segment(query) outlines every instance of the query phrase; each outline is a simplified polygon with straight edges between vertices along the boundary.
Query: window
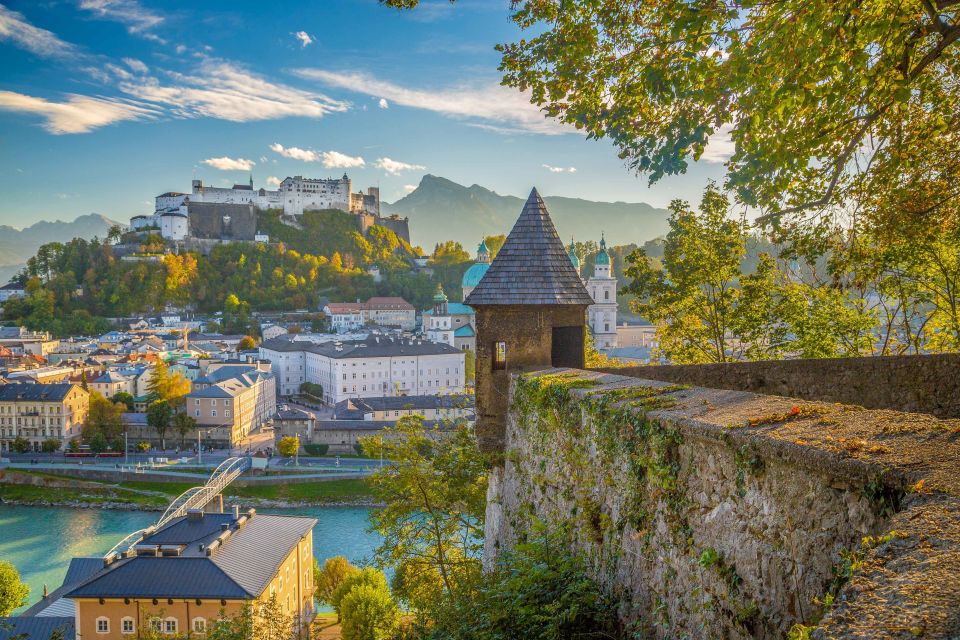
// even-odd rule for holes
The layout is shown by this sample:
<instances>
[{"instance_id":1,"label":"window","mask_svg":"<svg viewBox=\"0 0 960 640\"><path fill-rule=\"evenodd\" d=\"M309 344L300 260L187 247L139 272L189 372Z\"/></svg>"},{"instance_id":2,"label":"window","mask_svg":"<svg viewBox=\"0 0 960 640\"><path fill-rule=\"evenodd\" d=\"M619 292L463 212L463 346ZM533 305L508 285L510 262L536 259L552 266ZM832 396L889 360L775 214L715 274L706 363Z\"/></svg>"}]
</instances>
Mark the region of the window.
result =
<instances>
[{"instance_id":1,"label":"window","mask_svg":"<svg viewBox=\"0 0 960 640\"><path fill-rule=\"evenodd\" d=\"M177 633L178 623L177 618L169 617L164 620L164 632L168 634L173 634Z\"/></svg>"},{"instance_id":2,"label":"window","mask_svg":"<svg viewBox=\"0 0 960 640\"><path fill-rule=\"evenodd\" d=\"M106 617L98 617L96 620L96 632L99 634L105 634L109 633L110 626L109 623L109 619Z\"/></svg>"},{"instance_id":3,"label":"window","mask_svg":"<svg viewBox=\"0 0 960 640\"><path fill-rule=\"evenodd\" d=\"M609 300L609 290L605 290L604 293L604 298L605 300Z\"/></svg>"},{"instance_id":4,"label":"window","mask_svg":"<svg viewBox=\"0 0 960 640\"><path fill-rule=\"evenodd\" d=\"M133 634L135 631L135 625L133 617L124 617L121 621L121 632L124 634Z\"/></svg>"},{"instance_id":5,"label":"window","mask_svg":"<svg viewBox=\"0 0 960 640\"><path fill-rule=\"evenodd\" d=\"M200 417L201 416L201 412L198 408L195 412L195 416L198 417Z\"/></svg>"},{"instance_id":6,"label":"window","mask_svg":"<svg viewBox=\"0 0 960 640\"><path fill-rule=\"evenodd\" d=\"M217 412L216 409L212 409L211 412L211 417L215 417L217 416Z\"/></svg>"},{"instance_id":7,"label":"window","mask_svg":"<svg viewBox=\"0 0 960 640\"><path fill-rule=\"evenodd\" d=\"M506 343L503 341L494 342L494 348L493 369L498 370L502 370L506 368Z\"/></svg>"},{"instance_id":8,"label":"window","mask_svg":"<svg viewBox=\"0 0 960 640\"><path fill-rule=\"evenodd\" d=\"M192 624L192 628L193 632L198 633L205 633L206 629L206 621L203 617L198 617L193 619Z\"/></svg>"}]
</instances>

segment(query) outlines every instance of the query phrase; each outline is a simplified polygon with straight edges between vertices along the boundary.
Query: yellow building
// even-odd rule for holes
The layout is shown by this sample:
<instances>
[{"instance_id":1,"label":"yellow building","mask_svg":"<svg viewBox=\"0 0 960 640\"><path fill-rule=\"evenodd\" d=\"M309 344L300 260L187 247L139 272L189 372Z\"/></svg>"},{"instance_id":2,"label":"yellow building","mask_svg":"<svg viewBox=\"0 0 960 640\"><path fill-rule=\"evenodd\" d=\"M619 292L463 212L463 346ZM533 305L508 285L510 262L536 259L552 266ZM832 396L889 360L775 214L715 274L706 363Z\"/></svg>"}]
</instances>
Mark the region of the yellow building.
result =
<instances>
[{"instance_id":1,"label":"yellow building","mask_svg":"<svg viewBox=\"0 0 960 640\"><path fill-rule=\"evenodd\" d=\"M107 560L90 576L75 585L67 585L60 598L74 603L76 640L129 640L140 637L142 630L151 628L165 634L201 639L219 619L238 616L247 605L260 605L274 597L282 613L290 618L294 635L314 618L312 532L316 519L258 514L252 509L244 514L204 513L197 509L149 534L128 552Z\"/></svg>"},{"instance_id":2,"label":"yellow building","mask_svg":"<svg viewBox=\"0 0 960 640\"><path fill-rule=\"evenodd\" d=\"M40 451L44 441L50 439L59 441L61 450L70 439L79 437L82 425L86 418L89 405L89 394L79 386L70 383L32 384L14 383L0 386L0 452L10 451L13 441L19 436L29 441L31 450Z\"/></svg>"}]
</instances>

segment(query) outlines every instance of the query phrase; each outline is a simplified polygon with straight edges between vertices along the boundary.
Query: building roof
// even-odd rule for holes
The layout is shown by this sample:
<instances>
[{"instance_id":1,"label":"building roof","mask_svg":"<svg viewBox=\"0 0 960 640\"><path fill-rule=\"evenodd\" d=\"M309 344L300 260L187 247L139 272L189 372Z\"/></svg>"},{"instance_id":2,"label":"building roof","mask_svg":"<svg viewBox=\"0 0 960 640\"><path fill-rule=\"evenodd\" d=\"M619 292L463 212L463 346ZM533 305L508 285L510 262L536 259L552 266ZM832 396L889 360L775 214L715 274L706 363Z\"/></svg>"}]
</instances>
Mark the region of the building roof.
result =
<instances>
[{"instance_id":1,"label":"building roof","mask_svg":"<svg viewBox=\"0 0 960 640\"><path fill-rule=\"evenodd\" d=\"M445 344L415 339L404 339L385 336L371 335L364 340L317 343L290 340L280 337L265 341L261 346L262 349L280 352L292 352L305 351L335 359L369 358L405 356L421 356L451 354L463 354L461 350Z\"/></svg>"},{"instance_id":2,"label":"building roof","mask_svg":"<svg viewBox=\"0 0 960 640\"><path fill-rule=\"evenodd\" d=\"M21 283L15 281L11 281L1 287L0 286L0 290L19 291L24 291L25 289L24 285L20 284Z\"/></svg>"},{"instance_id":3,"label":"building roof","mask_svg":"<svg viewBox=\"0 0 960 640\"><path fill-rule=\"evenodd\" d=\"M595 265L610 265L610 258L608 252L607 254L605 239L602 234L601 240L599 246L600 248L595 260Z\"/></svg>"},{"instance_id":4,"label":"building roof","mask_svg":"<svg viewBox=\"0 0 960 640\"><path fill-rule=\"evenodd\" d=\"M71 383L51 383L47 384L31 383L10 383L0 387L0 401L36 401L40 402L51 401L61 401L65 399L75 385Z\"/></svg>"},{"instance_id":5,"label":"building roof","mask_svg":"<svg viewBox=\"0 0 960 640\"><path fill-rule=\"evenodd\" d=\"M0 640L50 640L54 631L59 630L65 640L71 640L76 637L75 622L74 617L33 617L19 616L0 618Z\"/></svg>"},{"instance_id":6,"label":"building roof","mask_svg":"<svg viewBox=\"0 0 960 640\"><path fill-rule=\"evenodd\" d=\"M401 297L370 297L364 305L367 310L415 310L414 306Z\"/></svg>"},{"instance_id":7,"label":"building roof","mask_svg":"<svg viewBox=\"0 0 960 640\"><path fill-rule=\"evenodd\" d=\"M296 420L300 421L305 420L312 420L316 418L314 413L295 407L283 406L278 409L275 415L275 420Z\"/></svg>"},{"instance_id":8,"label":"building roof","mask_svg":"<svg viewBox=\"0 0 960 640\"><path fill-rule=\"evenodd\" d=\"M396 425L396 421L382 420L318 420L315 424L314 430L327 431L339 430L358 431L378 431ZM442 430L448 429L452 427L452 422L448 420L423 420L423 426L427 429L438 428Z\"/></svg>"},{"instance_id":9,"label":"building roof","mask_svg":"<svg viewBox=\"0 0 960 640\"><path fill-rule=\"evenodd\" d=\"M129 381L130 378L113 371L107 371L94 379L90 383L120 383Z\"/></svg>"},{"instance_id":10,"label":"building roof","mask_svg":"<svg viewBox=\"0 0 960 640\"><path fill-rule=\"evenodd\" d=\"M362 420L363 414L378 411L390 411L403 409L420 410L450 408L470 409L474 408L474 396L466 394L446 395L387 396L367 398L351 398L335 403L335 417L339 420Z\"/></svg>"},{"instance_id":11,"label":"building roof","mask_svg":"<svg viewBox=\"0 0 960 640\"><path fill-rule=\"evenodd\" d=\"M593 301L573 266L553 224L542 198L534 187L508 237L486 273L464 302L473 306L481 305L591 305Z\"/></svg>"},{"instance_id":12,"label":"building roof","mask_svg":"<svg viewBox=\"0 0 960 640\"><path fill-rule=\"evenodd\" d=\"M231 514L204 514L200 517L187 516L176 519L141 541L136 547L160 546L179 549L179 555L167 556L138 555L117 560L66 594L70 598L89 598L108 597L249 599L257 597L264 591L282 563L304 536L308 535L317 521L309 518L255 514L251 511L236 521ZM231 533L220 545L213 544L226 530Z\"/></svg>"},{"instance_id":13,"label":"building roof","mask_svg":"<svg viewBox=\"0 0 960 640\"><path fill-rule=\"evenodd\" d=\"M475 287L480 281L490 268L490 262L476 262L465 272L461 283L462 287Z\"/></svg>"},{"instance_id":14,"label":"building roof","mask_svg":"<svg viewBox=\"0 0 960 640\"><path fill-rule=\"evenodd\" d=\"M476 333L472 326L468 325L464 325L454 330L454 336L459 338L474 337Z\"/></svg>"}]
</instances>

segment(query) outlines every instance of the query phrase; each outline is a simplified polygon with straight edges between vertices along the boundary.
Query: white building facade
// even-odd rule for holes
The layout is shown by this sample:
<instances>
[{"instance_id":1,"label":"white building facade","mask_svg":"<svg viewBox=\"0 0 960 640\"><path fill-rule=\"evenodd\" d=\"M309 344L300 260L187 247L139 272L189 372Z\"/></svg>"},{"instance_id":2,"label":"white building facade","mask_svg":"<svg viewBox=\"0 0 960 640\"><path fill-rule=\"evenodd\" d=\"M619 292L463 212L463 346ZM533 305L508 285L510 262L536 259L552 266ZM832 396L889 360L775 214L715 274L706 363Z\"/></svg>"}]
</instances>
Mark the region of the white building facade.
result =
<instances>
[{"instance_id":1,"label":"white building facade","mask_svg":"<svg viewBox=\"0 0 960 640\"><path fill-rule=\"evenodd\" d=\"M264 342L260 348L261 357L271 361L281 395L291 395L299 391L299 385L308 382L322 386L324 402L332 405L345 399L418 395L439 395L464 393L464 353L449 345L424 341L372 335L367 340L316 344L279 339Z\"/></svg>"},{"instance_id":2,"label":"white building facade","mask_svg":"<svg viewBox=\"0 0 960 640\"><path fill-rule=\"evenodd\" d=\"M592 334L595 347L599 350L617 347L617 280L613 274L612 261L607 251L603 235L599 244L600 249L595 260L593 276L585 280L585 285L594 303L588 307L588 325ZM580 273L581 265L575 251L575 243L571 240L569 248L569 257L576 270Z\"/></svg>"}]
</instances>

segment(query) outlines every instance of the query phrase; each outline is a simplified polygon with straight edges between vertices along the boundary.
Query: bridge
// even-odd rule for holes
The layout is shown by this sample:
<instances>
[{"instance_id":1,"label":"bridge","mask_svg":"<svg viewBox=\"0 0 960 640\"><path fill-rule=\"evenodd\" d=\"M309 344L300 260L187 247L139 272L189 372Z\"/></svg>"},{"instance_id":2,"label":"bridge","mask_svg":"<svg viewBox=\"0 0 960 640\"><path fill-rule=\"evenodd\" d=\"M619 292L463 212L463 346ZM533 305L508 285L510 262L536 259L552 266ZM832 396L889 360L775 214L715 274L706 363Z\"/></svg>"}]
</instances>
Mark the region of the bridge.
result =
<instances>
[{"instance_id":1,"label":"bridge","mask_svg":"<svg viewBox=\"0 0 960 640\"><path fill-rule=\"evenodd\" d=\"M235 479L252 466L250 457L231 457L223 461L212 473L204 485L192 487L185 491L172 501L157 522L149 527L131 533L119 542L104 555L105 560L111 559L116 555L120 555L131 549L145 537L161 528L172 520L186 515L190 509L203 509L220 494Z\"/></svg>"}]
</instances>

